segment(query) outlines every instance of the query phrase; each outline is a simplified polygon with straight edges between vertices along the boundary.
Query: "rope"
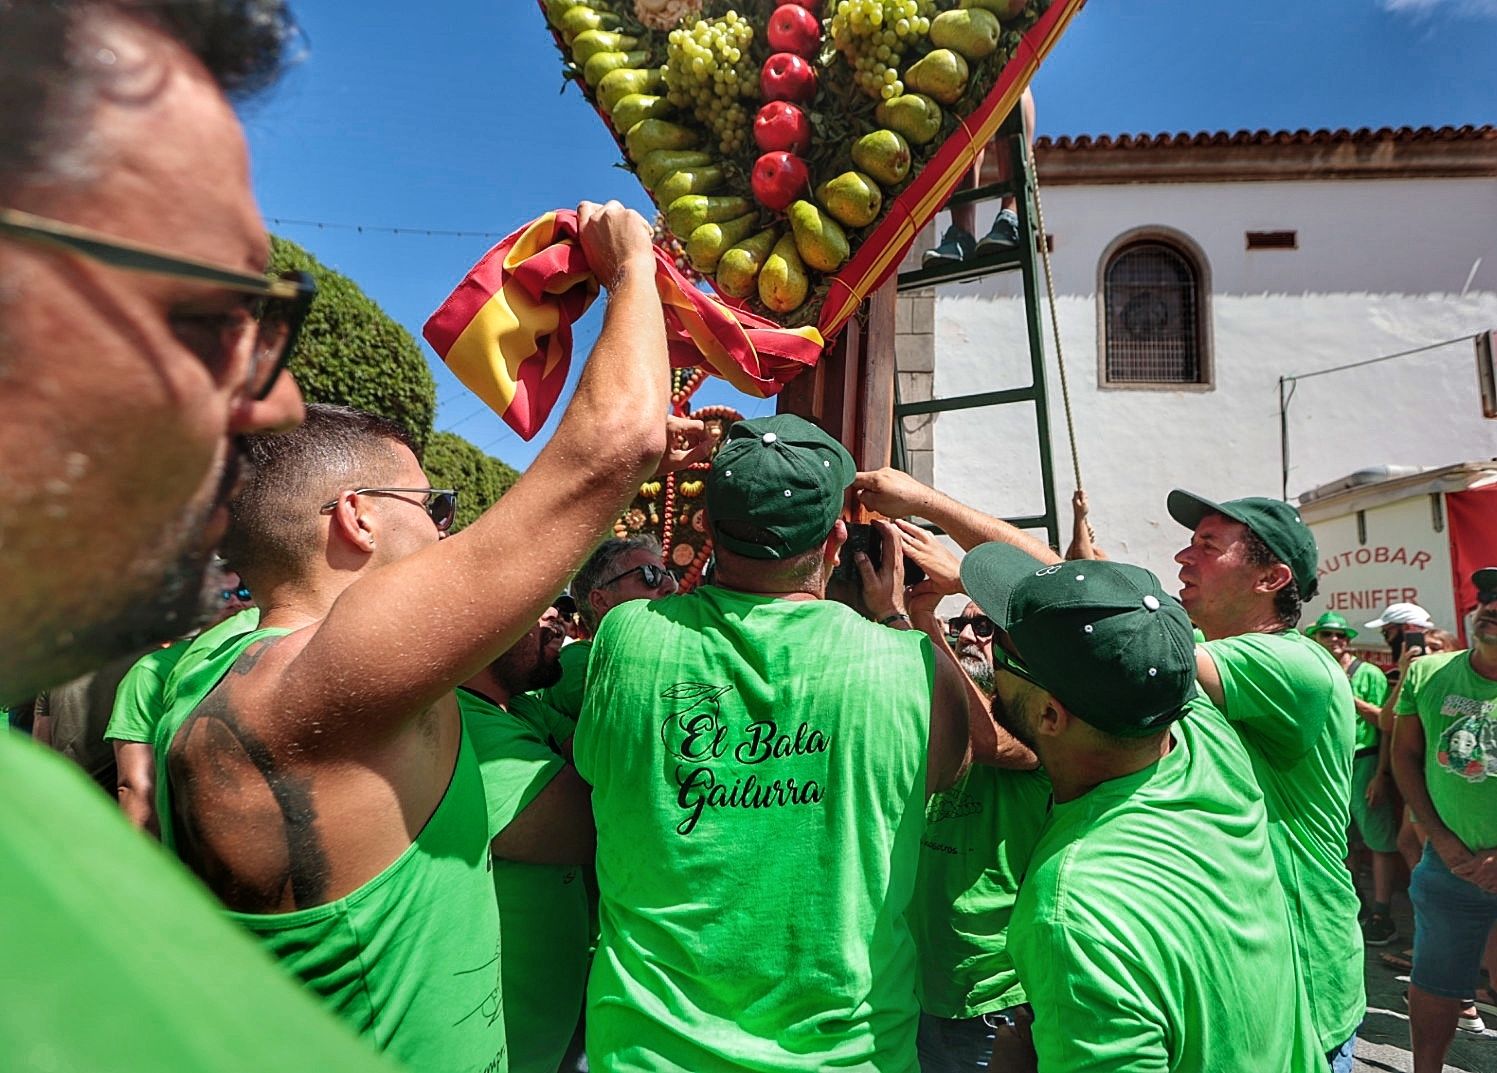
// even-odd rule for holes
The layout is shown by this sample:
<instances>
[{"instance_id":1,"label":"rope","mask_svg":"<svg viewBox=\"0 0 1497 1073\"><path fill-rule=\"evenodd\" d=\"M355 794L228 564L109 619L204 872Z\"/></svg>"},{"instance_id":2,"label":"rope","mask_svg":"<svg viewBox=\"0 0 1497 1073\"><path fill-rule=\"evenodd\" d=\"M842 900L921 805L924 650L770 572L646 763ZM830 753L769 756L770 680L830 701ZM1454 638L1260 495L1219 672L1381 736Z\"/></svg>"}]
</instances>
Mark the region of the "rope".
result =
<instances>
[{"instance_id":1,"label":"rope","mask_svg":"<svg viewBox=\"0 0 1497 1073\"><path fill-rule=\"evenodd\" d=\"M1066 365L1063 354L1047 232L1045 226L1037 172L1027 131L1024 131L1024 152L1033 187L1035 207L1039 233L1039 244L1046 282L1048 302L1056 351L1063 405L1076 489L1080 491L1083 487L1076 441Z\"/></svg>"}]
</instances>

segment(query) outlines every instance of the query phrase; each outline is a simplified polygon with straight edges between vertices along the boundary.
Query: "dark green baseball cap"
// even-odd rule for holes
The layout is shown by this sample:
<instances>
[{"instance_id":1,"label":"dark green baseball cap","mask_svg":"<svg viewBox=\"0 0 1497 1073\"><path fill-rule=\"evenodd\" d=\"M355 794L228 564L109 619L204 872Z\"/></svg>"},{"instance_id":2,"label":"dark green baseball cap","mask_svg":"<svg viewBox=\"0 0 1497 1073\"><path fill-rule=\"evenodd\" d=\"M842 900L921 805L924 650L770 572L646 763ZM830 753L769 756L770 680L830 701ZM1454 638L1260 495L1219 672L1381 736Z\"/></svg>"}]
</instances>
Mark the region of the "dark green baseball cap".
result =
<instances>
[{"instance_id":1,"label":"dark green baseball cap","mask_svg":"<svg viewBox=\"0 0 1497 1073\"><path fill-rule=\"evenodd\" d=\"M1157 577L1144 568L1113 561L1081 560L1045 565L1012 545L991 542L975 549L961 562L963 589L1011 639L1029 676L1074 714L1096 728L1121 737L1141 737L1152 734L1184 715L1184 707L1196 694L1196 662L1193 629L1184 608L1162 588Z\"/></svg>"},{"instance_id":2,"label":"dark green baseball cap","mask_svg":"<svg viewBox=\"0 0 1497 1073\"><path fill-rule=\"evenodd\" d=\"M779 560L804 552L826 538L841 515L845 489L853 482L857 471L852 458L840 443L811 422L794 415L785 414L734 422L714 457L706 488L707 516L714 543L748 558Z\"/></svg>"},{"instance_id":3,"label":"dark green baseball cap","mask_svg":"<svg viewBox=\"0 0 1497 1073\"><path fill-rule=\"evenodd\" d=\"M1490 566L1477 569L1471 576L1471 583L1477 588L1478 592L1486 592L1497 591L1497 567Z\"/></svg>"},{"instance_id":4,"label":"dark green baseball cap","mask_svg":"<svg viewBox=\"0 0 1497 1073\"><path fill-rule=\"evenodd\" d=\"M1314 536L1296 508L1282 500L1263 497L1250 497L1218 503L1176 488L1168 494L1167 508L1172 518L1193 532L1207 513L1218 513L1244 525L1259 537L1277 559L1290 568L1302 600L1312 599L1318 591L1318 554Z\"/></svg>"}]
</instances>

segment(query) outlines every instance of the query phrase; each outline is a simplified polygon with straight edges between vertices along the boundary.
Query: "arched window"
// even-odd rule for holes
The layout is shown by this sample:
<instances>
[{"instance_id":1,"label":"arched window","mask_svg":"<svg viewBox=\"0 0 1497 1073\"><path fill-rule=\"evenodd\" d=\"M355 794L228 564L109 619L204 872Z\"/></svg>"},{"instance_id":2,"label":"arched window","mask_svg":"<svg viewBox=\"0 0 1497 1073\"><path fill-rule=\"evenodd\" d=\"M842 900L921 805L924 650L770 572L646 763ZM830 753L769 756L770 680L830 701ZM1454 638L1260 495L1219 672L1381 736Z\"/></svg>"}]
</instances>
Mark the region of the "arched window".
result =
<instances>
[{"instance_id":1,"label":"arched window","mask_svg":"<svg viewBox=\"0 0 1497 1073\"><path fill-rule=\"evenodd\" d=\"M1104 385L1145 385L1208 384L1210 379L1205 342L1205 297L1201 272L1195 259L1179 246L1156 236L1121 244L1106 262L1103 274L1104 335Z\"/></svg>"}]
</instances>

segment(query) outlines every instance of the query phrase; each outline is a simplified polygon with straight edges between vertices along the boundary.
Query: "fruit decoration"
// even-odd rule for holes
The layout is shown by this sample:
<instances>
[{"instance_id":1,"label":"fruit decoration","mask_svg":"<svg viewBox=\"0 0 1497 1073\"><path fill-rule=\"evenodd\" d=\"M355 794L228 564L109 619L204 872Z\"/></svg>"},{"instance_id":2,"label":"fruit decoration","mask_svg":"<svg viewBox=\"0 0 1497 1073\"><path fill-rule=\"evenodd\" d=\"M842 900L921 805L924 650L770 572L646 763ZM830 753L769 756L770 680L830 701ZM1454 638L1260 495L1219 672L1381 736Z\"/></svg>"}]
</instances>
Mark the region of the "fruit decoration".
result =
<instances>
[{"instance_id":1,"label":"fruit decoration","mask_svg":"<svg viewBox=\"0 0 1497 1073\"><path fill-rule=\"evenodd\" d=\"M664 560L677 572L680 591L690 591L699 581L711 554L712 543L708 534L703 500L711 461L704 461L660 479L652 479L641 484L634 500L613 525L614 536L625 537L645 532L652 533L661 541ZM714 451L725 437L728 427L743 416L726 406L708 406L691 413L689 398L707 374L698 368L672 370L673 412L703 420Z\"/></svg>"},{"instance_id":2,"label":"fruit decoration","mask_svg":"<svg viewBox=\"0 0 1497 1073\"><path fill-rule=\"evenodd\" d=\"M829 339L868 293L892 271L919 228L936 213L984 142L990 138L1082 0L545 0L540 0L570 72L618 138L628 163L653 198L685 258L725 299L788 326L815 325Z\"/></svg>"}]
</instances>

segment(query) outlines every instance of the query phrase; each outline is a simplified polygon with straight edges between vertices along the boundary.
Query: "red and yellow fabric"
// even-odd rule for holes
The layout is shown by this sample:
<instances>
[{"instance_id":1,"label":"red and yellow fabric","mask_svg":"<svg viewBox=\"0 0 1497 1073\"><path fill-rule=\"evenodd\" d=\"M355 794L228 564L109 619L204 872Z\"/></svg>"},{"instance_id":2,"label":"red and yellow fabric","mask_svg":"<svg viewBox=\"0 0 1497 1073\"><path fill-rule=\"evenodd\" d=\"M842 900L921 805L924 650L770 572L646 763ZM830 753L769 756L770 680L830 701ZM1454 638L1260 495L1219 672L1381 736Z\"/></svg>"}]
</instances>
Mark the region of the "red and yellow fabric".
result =
<instances>
[{"instance_id":1,"label":"red and yellow fabric","mask_svg":"<svg viewBox=\"0 0 1497 1073\"><path fill-rule=\"evenodd\" d=\"M544 425L566 382L572 347L571 325L588 309L600 290L577 241L576 211L555 210L526 225L489 250L427 321L422 334L454 374L523 438L529 439ZM664 310L671 363L676 367L702 366L756 398L773 396L795 375L815 365L825 345L815 328L788 329L694 288L664 251L656 248L656 282Z\"/></svg>"}]
</instances>

